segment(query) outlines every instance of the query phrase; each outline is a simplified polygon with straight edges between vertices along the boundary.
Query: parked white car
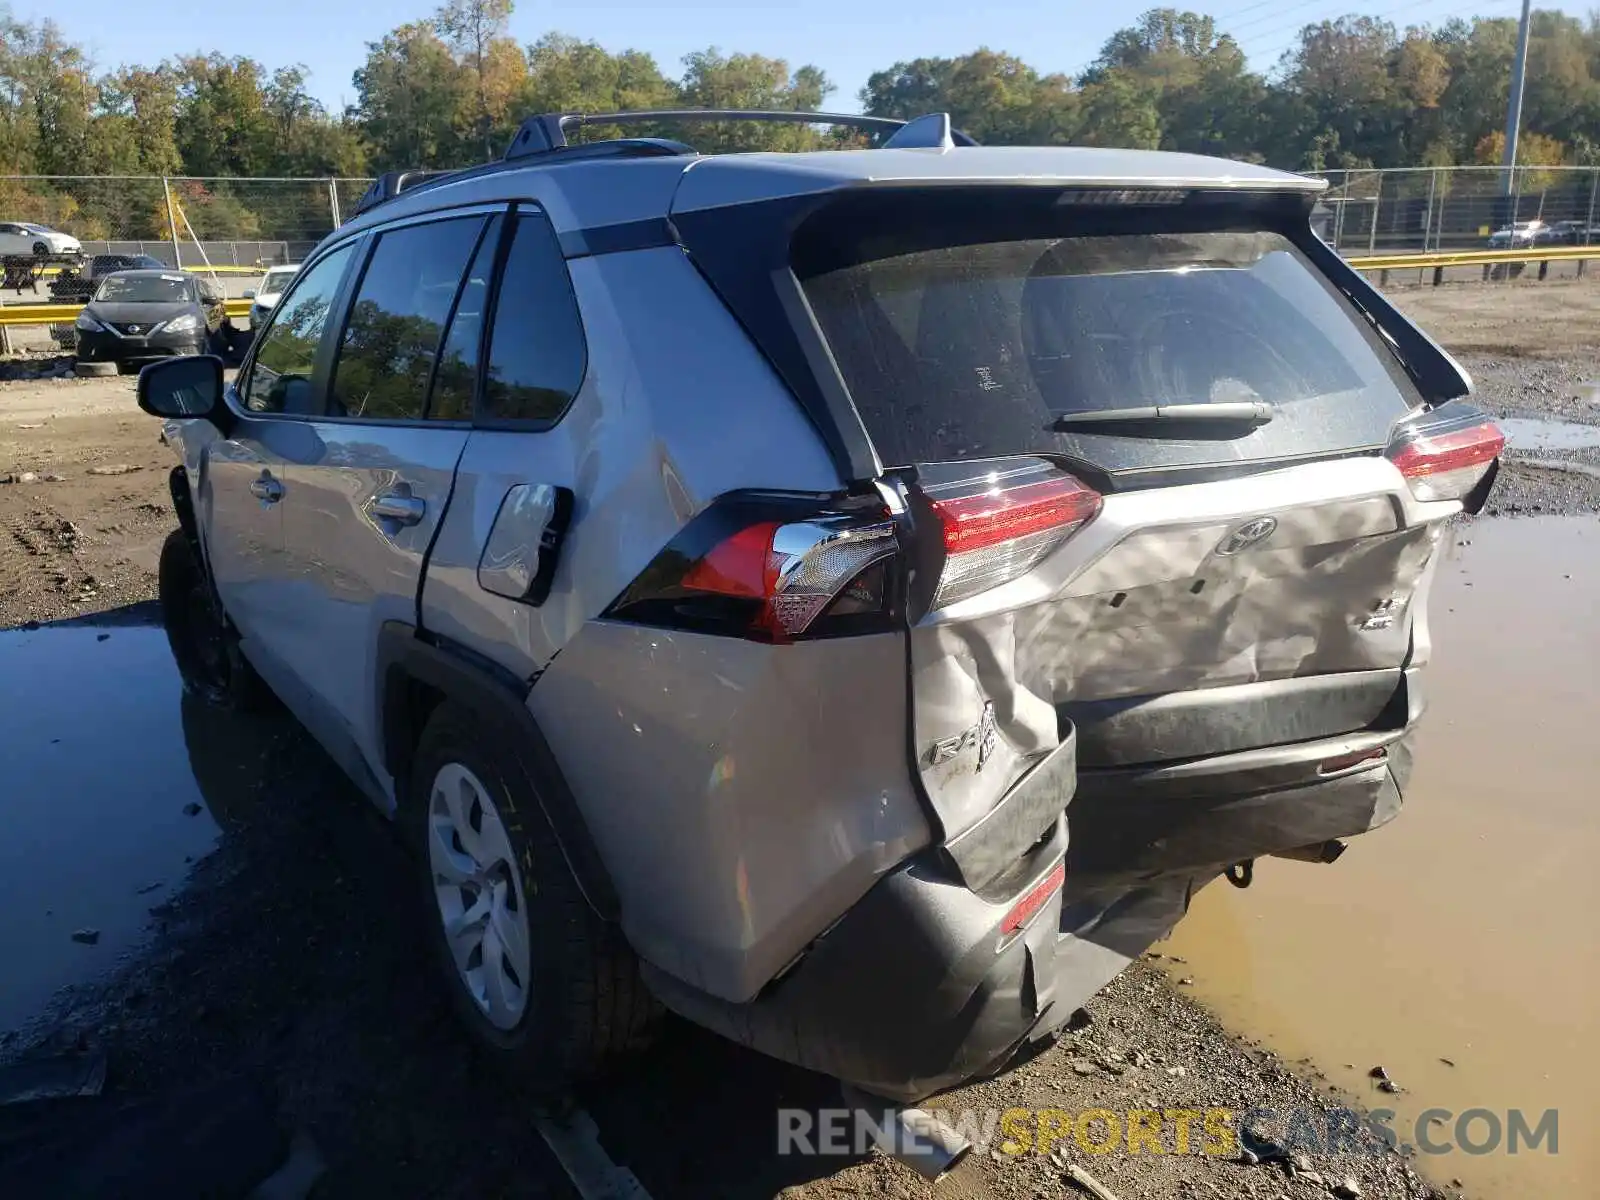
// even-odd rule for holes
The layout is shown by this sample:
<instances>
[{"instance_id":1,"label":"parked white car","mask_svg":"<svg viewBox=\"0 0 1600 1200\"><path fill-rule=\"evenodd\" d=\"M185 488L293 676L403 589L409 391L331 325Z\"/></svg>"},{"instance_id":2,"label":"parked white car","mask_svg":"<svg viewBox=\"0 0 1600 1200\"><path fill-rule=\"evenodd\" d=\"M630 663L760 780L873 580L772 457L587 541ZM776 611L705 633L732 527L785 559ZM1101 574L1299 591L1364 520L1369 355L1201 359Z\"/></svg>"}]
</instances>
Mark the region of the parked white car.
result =
<instances>
[{"instance_id":1,"label":"parked white car","mask_svg":"<svg viewBox=\"0 0 1600 1200\"><path fill-rule=\"evenodd\" d=\"M0 222L0 255L33 255L38 256L80 254L82 249L79 241L70 235L39 224L20 222Z\"/></svg>"},{"instance_id":2,"label":"parked white car","mask_svg":"<svg viewBox=\"0 0 1600 1200\"><path fill-rule=\"evenodd\" d=\"M1491 233L1487 241L1488 249L1503 249L1534 245L1541 240L1546 227L1543 221L1536 219L1523 221L1517 221L1508 226L1500 228Z\"/></svg>"},{"instance_id":3,"label":"parked white car","mask_svg":"<svg viewBox=\"0 0 1600 1200\"><path fill-rule=\"evenodd\" d=\"M249 316L249 328L254 331L262 326L276 306L282 293L286 290L300 269L300 264L288 264L268 269L259 288L252 292L246 292L246 298L253 300Z\"/></svg>"}]
</instances>

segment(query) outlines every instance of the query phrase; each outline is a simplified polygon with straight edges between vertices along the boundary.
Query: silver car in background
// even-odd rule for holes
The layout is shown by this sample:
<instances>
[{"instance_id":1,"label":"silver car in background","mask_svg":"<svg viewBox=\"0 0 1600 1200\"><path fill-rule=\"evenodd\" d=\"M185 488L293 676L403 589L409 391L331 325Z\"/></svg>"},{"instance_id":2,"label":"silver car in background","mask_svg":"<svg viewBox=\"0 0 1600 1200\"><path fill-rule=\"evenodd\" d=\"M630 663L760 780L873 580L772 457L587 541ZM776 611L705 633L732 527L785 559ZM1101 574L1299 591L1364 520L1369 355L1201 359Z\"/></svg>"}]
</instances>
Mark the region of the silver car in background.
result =
<instances>
[{"instance_id":1,"label":"silver car in background","mask_svg":"<svg viewBox=\"0 0 1600 1200\"><path fill-rule=\"evenodd\" d=\"M552 1088L642 1041L658 1004L764 1052L901 1102L1004 1068L1174 925L1197 888L1266 854L1331 862L1344 838L1384 824L1400 810L1430 647L1425 603L1446 521L1485 502L1504 443L1459 366L1312 232L1321 181L1215 158L1103 148L980 148L937 115L913 121L766 112L749 117L863 125L879 149L707 156L658 137L567 144L578 116L530 117L502 162L453 174L387 177L307 260L226 389L217 359L182 359L145 370L139 393L183 458L171 479L179 522L160 564L169 635L189 686L225 704L250 704L270 688L413 842L440 974L470 1032L499 1061ZM605 124L730 114L607 114Z\"/></svg>"}]
</instances>

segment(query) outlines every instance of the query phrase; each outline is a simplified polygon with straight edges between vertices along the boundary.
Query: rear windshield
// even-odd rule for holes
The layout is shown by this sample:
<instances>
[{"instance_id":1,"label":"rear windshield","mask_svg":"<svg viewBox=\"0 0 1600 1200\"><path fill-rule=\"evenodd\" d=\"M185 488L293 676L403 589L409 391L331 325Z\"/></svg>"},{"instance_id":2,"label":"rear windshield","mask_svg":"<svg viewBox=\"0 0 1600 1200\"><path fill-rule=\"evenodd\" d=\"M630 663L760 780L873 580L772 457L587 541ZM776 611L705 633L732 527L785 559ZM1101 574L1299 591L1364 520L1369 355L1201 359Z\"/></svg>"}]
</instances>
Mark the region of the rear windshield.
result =
<instances>
[{"instance_id":1,"label":"rear windshield","mask_svg":"<svg viewBox=\"0 0 1600 1200\"><path fill-rule=\"evenodd\" d=\"M1393 421L1418 400L1407 378L1372 329L1280 233L1221 231L1040 238L927 248L850 263L803 280L803 287L884 465L1052 452L1079 458L1111 471L1309 456L1383 444ZM1134 434L1051 430L1058 418L1083 411L1249 401L1273 405L1274 419L1255 428L1223 424L1200 435L1191 423L1181 439L1144 425Z\"/></svg>"},{"instance_id":2,"label":"rear windshield","mask_svg":"<svg viewBox=\"0 0 1600 1200\"><path fill-rule=\"evenodd\" d=\"M284 290L296 275L298 268L270 269L263 278L260 290L262 294L277 294Z\"/></svg>"},{"instance_id":3,"label":"rear windshield","mask_svg":"<svg viewBox=\"0 0 1600 1200\"><path fill-rule=\"evenodd\" d=\"M165 276L145 276L120 273L107 276L93 297L96 301L119 302L176 302L190 299L189 280Z\"/></svg>"}]
</instances>

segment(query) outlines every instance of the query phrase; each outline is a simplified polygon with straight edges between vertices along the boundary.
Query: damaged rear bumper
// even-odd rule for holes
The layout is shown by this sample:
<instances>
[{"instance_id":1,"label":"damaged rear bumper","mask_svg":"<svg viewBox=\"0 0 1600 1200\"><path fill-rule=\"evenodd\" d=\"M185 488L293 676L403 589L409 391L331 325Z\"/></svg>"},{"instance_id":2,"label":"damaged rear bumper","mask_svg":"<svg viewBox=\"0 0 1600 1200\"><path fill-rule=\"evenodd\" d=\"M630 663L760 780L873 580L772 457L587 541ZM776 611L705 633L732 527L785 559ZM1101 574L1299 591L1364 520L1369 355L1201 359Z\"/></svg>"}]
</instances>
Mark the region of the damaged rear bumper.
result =
<instances>
[{"instance_id":1,"label":"damaged rear bumper","mask_svg":"<svg viewBox=\"0 0 1600 1200\"><path fill-rule=\"evenodd\" d=\"M667 1006L687 1018L771 1056L827 1075L903 1104L1002 1070L1022 1045L1045 1036L1177 923L1195 892L1232 862L1363 832L1395 816L1410 767L1409 731L1361 734L1138 771L1080 772L1076 796L1045 837L1013 869L978 883L943 849L925 850L883 878L784 974L749 1003L722 1001L646 964L645 980ZM1005 933L1007 913L1064 862L1067 882L1020 932ZM1323 777L1323 765L1343 757L1352 763Z\"/></svg>"},{"instance_id":2,"label":"damaged rear bumper","mask_svg":"<svg viewBox=\"0 0 1600 1200\"><path fill-rule=\"evenodd\" d=\"M1072 1011L1172 927L1186 909L1191 881L1173 878L1128 891L1110 903L1066 904L1059 889L1029 925L1008 938L1001 930L1012 903L1060 865L1066 844L1063 820L1012 895L991 900L972 892L953 877L934 853L923 854L881 880L789 973L748 1004L719 1001L647 965L646 982L665 1004L682 1015L763 1053L833 1077L891 1101L909 1103L1003 1068L1020 1047L1064 1024Z\"/></svg>"},{"instance_id":3,"label":"damaged rear bumper","mask_svg":"<svg viewBox=\"0 0 1600 1200\"><path fill-rule=\"evenodd\" d=\"M1073 841L1068 860L1069 878L1080 892L1112 889L1173 873L1215 874L1217 869L1241 861L1360 834L1384 825L1399 813L1413 762L1409 730L1362 734L1154 768L1079 773L1078 794L1072 807Z\"/></svg>"}]
</instances>

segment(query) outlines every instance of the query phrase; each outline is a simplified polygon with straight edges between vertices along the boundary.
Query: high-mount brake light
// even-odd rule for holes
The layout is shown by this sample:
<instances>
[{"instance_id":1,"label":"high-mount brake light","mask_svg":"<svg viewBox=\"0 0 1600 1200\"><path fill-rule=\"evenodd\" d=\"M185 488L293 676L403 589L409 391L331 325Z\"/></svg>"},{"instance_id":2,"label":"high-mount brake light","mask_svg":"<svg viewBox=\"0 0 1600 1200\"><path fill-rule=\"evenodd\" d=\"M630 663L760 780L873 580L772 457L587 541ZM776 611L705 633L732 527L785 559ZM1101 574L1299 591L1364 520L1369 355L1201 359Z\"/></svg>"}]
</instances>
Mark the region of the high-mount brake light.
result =
<instances>
[{"instance_id":1,"label":"high-mount brake light","mask_svg":"<svg viewBox=\"0 0 1600 1200\"><path fill-rule=\"evenodd\" d=\"M895 527L883 511L793 513L785 519L764 515L759 501L736 499L709 510L663 551L608 611L612 617L782 642L814 631L820 619L875 617L886 614L889 602L889 562L899 550Z\"/></svg>"},{"instance_id":2,"label":"high-mount brake light","mask_svg":"<svg viewBox=\"0 0 1600 1200\"><path fill-rule=\"evenodd\" d=\"M1452 420L1440 409L1443 419L1404 430L1391 444L1387 455L1405 477L1414 498L1423 501L1463 499L1479 485L1506 447L1505 436L1495 423L1473 409L1468 420Z\"/></svg>"},{"instance_id":3,"label":"high-mount brake light","mask_svg":"<svg viewBox=\"0 0 1600 1200\"><path fill-rule=\"evenodd\" d=\"M1023 576L1098 513L1104 500L1097 491L1042 460L1016 460L975 472L969 463L922 469L922 488L942 531L944 562L931 607L941 609Z\"/></svg>"}]
</instances>

